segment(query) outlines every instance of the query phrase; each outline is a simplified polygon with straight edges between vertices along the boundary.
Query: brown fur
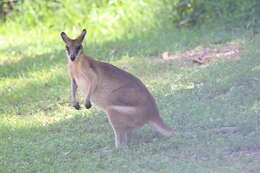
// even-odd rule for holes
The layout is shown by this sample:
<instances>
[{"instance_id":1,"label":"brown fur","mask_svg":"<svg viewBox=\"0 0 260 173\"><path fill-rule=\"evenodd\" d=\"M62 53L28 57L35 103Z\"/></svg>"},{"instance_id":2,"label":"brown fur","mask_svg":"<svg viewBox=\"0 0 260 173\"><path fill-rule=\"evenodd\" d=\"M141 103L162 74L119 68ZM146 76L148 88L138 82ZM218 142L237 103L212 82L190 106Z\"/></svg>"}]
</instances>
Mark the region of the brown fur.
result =
<instances>
[{"instance_id":1,"label":"brown fur","mask_svg":"<svg viewBox=\"0 0 260 173\"><path fill-rule=\"evenodd\" d=\"M147 123L164 135L167 136L171 135L173 131L163 122L160 116L154 99L148 90L140 80L131 74L116 67L110 64L98 61L88 56L85 56L82 50L74 61L69 60L68 64L68 68L72 82L72 91L78 87L86 96L85 106L90 109L91 105L91 102L102 108L107 114L114 131L116 147L120 148L127 144L128 136L131 132L133 128L140 127ZM81 45L82 39L70 40L65 34L62 37L66 44L71 50L73 46ZM75 97L75 90L72 96L73 104L75 108L79 108L79 105Z\"/></svg>"}]
</instances>

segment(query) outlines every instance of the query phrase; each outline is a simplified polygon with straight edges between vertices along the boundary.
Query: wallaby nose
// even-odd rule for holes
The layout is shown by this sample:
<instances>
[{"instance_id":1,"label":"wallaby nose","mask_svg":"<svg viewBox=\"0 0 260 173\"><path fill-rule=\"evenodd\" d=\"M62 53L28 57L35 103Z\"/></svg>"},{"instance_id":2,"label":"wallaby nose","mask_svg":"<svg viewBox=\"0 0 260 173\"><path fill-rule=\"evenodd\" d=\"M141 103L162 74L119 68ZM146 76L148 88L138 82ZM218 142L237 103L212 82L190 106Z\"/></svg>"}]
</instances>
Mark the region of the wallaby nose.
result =
<instances>
[{"instance_id":1,"label":"wallaby nose","mask_svg":"<svg viewBox=\"0 0 260 173\"><path fill-rule=\"evenodd\" d=\"M75 55L71 55L70 57L71 61L74 61L76 57Z\"/></svg>"}]
</instances>

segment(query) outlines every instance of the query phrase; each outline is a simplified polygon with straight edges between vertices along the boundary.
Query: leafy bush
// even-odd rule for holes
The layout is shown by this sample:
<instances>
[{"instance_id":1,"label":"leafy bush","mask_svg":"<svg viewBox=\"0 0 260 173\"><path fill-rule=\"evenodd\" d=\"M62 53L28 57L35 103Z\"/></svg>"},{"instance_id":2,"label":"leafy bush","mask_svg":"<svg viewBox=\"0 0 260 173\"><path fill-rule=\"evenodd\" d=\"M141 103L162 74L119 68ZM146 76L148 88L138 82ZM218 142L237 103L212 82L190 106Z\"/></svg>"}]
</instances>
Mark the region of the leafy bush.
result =
<instances>
[{"instance_id":1,"label":"leafy bush","mask_svg":"<svg viewBox=\"0 0 260 173\"><path fill-rule=\"evenodd\" d=\"M6 18L12 14L13 10L13 8L15 4L17 1L18 0L2 0L0 3L0 20L6 21L5 20Z\"/></svg>"},{"instance_id":2,"label":"leafy bush","mask_svg":"<svg viewBox=\"0 0 260 173\"><path fill-rule=\"evenodd\" d=\"M161 1L155 0L14 0L4 0L1 4L8 2L15 2L6 7L0 5L0 12L8 29L3 30L15 29L15 31L33 29L37 28L43 31L47 29L56 31L67 30L78 32L85 26L91 31L93 39L97 39L104 36L112 38L120 37L129 33L141 33L153 28L169 26L175 24L178 26L190 26L199 25L206 22L214 22L221 21L232 26L241 24L248 27L255 27L259 22L259 11L260 5L258 0L182 0L165 0Z\"/></svg>"},{"instance_id":3,"label":"leafy bush","mask_svg":"<svg viewBox=\"0 0 260 173\"><path fill-rule=\"evenodd\" d=\"M87 27L91 29L94 37L102 35L120 36L124 33L135 32L139 31L140 32L146 31L148 28L158 26L161 20L157 20L157 15L159 15L161 9L164 5L163 1L151 0L75 0L23 0L15 4L14 9L14 15L8 17L6 23L9 24L19 24L19 28L30 28L39 27L43 29L64 30L64 28L72 30L78 30Z\"/></svg>"},{"instance_id":4,"label":"leafy bush","mask_svg":"<svg viewBox=\"0 0 260 173\"><path fill-rule=\"evenodd\" d=\"M201 23L208 20L220 20L226 23L233 24L244 24L247 26L251 26L257 23L257 21L260 16L259 11L260 5L258 0L228 0L179 0L175 5L172 1L172 9L174 12L173 19L175 23L180 26L187 26L194 25L198 23Z\"/></svg>"}]
</instances>

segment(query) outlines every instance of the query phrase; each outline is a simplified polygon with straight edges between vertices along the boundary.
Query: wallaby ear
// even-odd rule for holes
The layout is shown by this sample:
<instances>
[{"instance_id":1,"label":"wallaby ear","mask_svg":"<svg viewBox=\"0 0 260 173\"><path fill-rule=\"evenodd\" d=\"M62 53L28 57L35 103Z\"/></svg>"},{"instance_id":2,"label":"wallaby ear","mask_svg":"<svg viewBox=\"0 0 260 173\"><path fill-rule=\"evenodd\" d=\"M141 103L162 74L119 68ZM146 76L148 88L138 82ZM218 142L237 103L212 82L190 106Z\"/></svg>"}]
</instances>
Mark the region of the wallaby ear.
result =
<instances>
[{"instance_id":1,"label":"wallaby ear","mask_svg":"<svg viewBox=\"0 0 260 173\"><path fill-rule=\"evenodd\" d=\"M77 39L82 42L87 32L87 30L85 29L83 29L81 34Z\"/></svg>"},{"instance_id":2,"label":"wallaby ear","mask_svg":"<svg viewBox=\"0 0 260 173\"><path fill-rule=\"evenodd\" d=\"M61 37L65 43L68 43L70 40L66 34L65 32L61 32L60 36L61 34Z\"/></svg>"}]
</instances>

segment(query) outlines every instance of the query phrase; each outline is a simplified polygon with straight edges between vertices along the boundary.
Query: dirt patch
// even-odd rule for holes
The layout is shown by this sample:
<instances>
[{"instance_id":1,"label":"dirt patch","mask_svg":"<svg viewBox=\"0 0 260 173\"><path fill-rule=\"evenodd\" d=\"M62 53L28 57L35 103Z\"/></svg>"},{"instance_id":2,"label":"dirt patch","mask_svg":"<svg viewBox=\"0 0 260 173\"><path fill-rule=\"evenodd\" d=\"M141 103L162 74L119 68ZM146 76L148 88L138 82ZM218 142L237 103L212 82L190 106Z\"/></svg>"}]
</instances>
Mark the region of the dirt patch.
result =
<instances>
[{"instance_id":1,"label":"dirt patch","mask_svg":"<svg viewBox=\"0 0 260 173\"><path fill-rule=\"evenodd\" d=\"M239 57L240 49L238 45L232 44L224 44L217 48L196 48L191 50L185 51L185 52L173 55L169 55L169 52L166 51L162 53L161 57L159 57L163 60L167 60L183 58L191 58L194 63L203 64L207 63L212 60L217 58L221 58L230 59L230 58L235 59L239 59Z\"/></svg>"}]
</instances>

